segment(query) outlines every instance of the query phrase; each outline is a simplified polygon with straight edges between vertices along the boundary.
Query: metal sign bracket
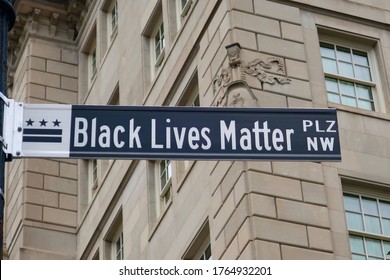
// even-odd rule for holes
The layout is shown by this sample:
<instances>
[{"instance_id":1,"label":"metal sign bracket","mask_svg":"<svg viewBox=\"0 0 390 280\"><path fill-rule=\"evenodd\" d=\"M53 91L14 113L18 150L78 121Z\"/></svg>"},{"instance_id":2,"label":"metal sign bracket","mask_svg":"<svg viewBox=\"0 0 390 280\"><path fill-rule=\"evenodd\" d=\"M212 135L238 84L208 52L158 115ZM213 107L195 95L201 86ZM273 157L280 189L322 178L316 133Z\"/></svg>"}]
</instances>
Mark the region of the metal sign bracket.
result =
<instances>
[{"instance_id":1,"label":"metal sign bracket","mask_svg":"<svg viewBox=\"0 0 390 280\"><path fill-rule=\"evenodd\" d=\"M0 92L0 97L4 104L3 134L0 137L0 141L2 145L3 150L6 155L6 160L10 161L14 155L17 157L21 156L23 135L23 103L19 102L16 102L12 99L8 99L4 94Z\"/></svg>"}]
</instances>

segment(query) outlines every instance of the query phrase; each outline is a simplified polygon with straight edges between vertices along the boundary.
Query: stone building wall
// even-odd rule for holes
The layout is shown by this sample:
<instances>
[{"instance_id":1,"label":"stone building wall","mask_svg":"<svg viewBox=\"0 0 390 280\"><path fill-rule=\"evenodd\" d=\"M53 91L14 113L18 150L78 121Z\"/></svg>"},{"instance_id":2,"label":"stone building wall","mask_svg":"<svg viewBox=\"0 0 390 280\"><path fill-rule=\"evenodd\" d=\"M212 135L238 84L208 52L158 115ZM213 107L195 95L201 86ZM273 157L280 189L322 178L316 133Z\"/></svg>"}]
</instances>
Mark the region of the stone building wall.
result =
<instances>
[{"instance_id":1,"label":"stone building wall","mask_svg":"<svg viewBox=\"0 0 390 280\"><path fill-rule=\"evenodd\" d=\"M172 195L168 204L161 210L155 210L153 161L139 160L97 160L97 184L90 188L90 160L63 160L29 159L15 161L8 165L9 183L6 228L6 241L9 258L49 258L110 259L118 231L123 233L124 259L173 259L192 258L205 242L209 241L213 259L350 259L352 254L342 192L364 193L390 202L390 136L389 132L390 84L389 70L390 44L390 7L379 6L377 1L310 1L226 0L216 1L192 0L186 16L177 16L177 0L147 1L119 1L118 28L111 35L107 24L112 1L85 1L79 12L81 21L70 25L78 31L77 40L55 39L36 35L27 38L14 75L13 98L26 102L128 105L187 105L194 92L198 92L201 106L308 108L336 107L338 114L342 162L238 161L172 161ZM378 93L375 111L364 110L328 101L319 43L325 37L370 48L375 62L375 89ZM161 17L166 31L164 57L157 67L151 57L150 41ZM90 76L89 60L96 48L96 72Z\"/></svg>"}]
</instances>

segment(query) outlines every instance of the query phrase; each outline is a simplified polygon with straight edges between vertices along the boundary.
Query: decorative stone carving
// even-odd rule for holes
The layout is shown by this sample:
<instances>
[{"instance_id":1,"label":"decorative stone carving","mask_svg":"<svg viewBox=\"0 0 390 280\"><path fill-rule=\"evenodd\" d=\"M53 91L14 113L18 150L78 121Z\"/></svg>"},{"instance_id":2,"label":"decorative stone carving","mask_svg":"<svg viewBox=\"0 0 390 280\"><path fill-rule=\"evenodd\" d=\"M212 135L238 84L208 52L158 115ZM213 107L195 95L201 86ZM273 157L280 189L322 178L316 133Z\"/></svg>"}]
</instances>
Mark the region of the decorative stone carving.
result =
<instances>
[{"instance_id":1,"label":"decorative stone carving","mask_svg":"<svg viewBox=\"0 0 390 280\"><path fill-rule=\"evenodd\" d=\"M58 23L59 14L57 13L52 13L50 19L50 23L51 25L55 25L55 27Z\"/></svg>"},{"instance_id":2,"label":"decorative stone carving","mask_svg":"<svg viewBox=\"0 0 390 280\"><path fill-rule=\"evenodd\" d=\"M217 86L220 87L226 88L230 82L231 80L231 75L229 70L227 69L222 69L221 73L213 82L213 91L216 92Z\"/></svg>"},{"instance_id":3,"label":"decorative stone carving","mask_svg":"<svg viewBox=\"0 0 390 280\"><path fill-rule=\"evenodd\" d=\"M241 46L237 43L235 43L227 46L226 46L228 58L229 58L229 66L233 68L235 68L241 64L240 53Z\"/></svg>"},{"instance_id":4,"label":"decorative stone carving","mask_svg":"<svg viewBox=\"0 0 390 280\"><path fill-rule=\"evenodd\" d=\"M237 107L257 106L257 99L246 82L246 74L256 78L261 84L261 88L263 88L263 84L266 83L272 85L276 83L283 84L290 84L291 80L286 75L286 71L283 59L278 57L272 56L265 59L257 58L247 63L242 60L240 56L241 47L238 42L230 45L226 46L227 54L229 61L229 66L222 69L220 74L213 80L213 91L214 95L218 94L214 101L214 106L225 105Z\"/></svg>"},{"instance_id":5,"label":"decorative stone carving","mask_svg":"<svg viewBox=\"0 0 390 280\"><path fill-rule=\"evenodd\" d=\"M286 71L282 59L275 57L269 57L267 63L260 59L259 58L252 61L247 64L242 66L242 70L243 70L245 74L248 74L255 77L262 83L275 84L276 81L281 84L288 84L292 81L286 77L281 75L285 75ZM266 70L270 70L272 68L272 64L276 64L277 70L280 74L280 75L276 75L266 72Z\"/></svg>"},{"instance_id":6,"label":"decorative stone carving","mask_svg":"<svg viewBox=\"0 0 390 280\"><path fill-rule=\"evenodd\" d=\"M257 58L247 63L243 62L240 57L240 50L241 48L238 42L230 45L226 46L228 59L229 59L229 67L221 69L221 74L216 77L213 82L213 89L215 94L218 87L226 88L232 81L240 79L242 80L246 80L245 75L250 75L257 78L261 83L262 86L264 82L273 85L276 81L280 84L290 84L291 80L286 75L286 71L283 59L274 56L268 57L266 61L259 58ZM232 71L239 69L240 73L233 74ZM275 67L277 74L270 72Z\"/></svg>"},{"instance_id":7,"label":"decorative stone carving","mask_svg":"<svg viewBox=\"0 0 390 280\"><path fill-rule=\"evenodd\" d=\"M50 34L51 36L55 36L56 34L57 27L58 23L59 14L57 13L52 13L51 17L50 18L50 27L49 25Z\"/></svg>"},{"instance_id":8,"label":"decorative stone carving","mask_svg":"<svg viewBox=\"0 0 390 280\"><path fill-rule=\"evenodd\" d=\"M39 19L41 12L41 10L36 8L34 8L32 12L32 16L31 29L34 33L36 33L38 32L39 24Z\"/></svg>"},{"instance_id":9,"label":"decorative stone carving","mask_svg":"<svg viewBox=\"0 0 390 280\"><path fill-rule=\"evenodd\" d=\"M241 95L241 93L237 93L232 96L232 100L229 104L229 106L234 107L243 107L243 106L245 102L244 98Z\"/></svg>"}]
</instances>

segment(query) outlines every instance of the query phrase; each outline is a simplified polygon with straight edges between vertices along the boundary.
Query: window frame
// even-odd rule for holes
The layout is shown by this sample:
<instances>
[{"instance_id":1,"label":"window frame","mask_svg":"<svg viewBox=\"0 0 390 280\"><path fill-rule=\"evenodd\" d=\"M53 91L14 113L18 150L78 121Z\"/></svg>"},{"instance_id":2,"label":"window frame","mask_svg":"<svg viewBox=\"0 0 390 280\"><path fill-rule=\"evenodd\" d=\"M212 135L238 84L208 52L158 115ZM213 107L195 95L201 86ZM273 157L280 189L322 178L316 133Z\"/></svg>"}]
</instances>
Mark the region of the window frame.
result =
<instances>
[{"instance_id":1,"label":"window frame","mask_svg":"<svg viewBox=\"0 0 390 280\"><path fill-rule=\"evenodd\" d=\"M96 38L95 38L92 43L87 55L88 55L88 82L89 88L91 87L93 83L96 78L97 74L98 63L97 60L97 47Z\"/></svg>"},{"instance_id":2,"label":"window frame","mask_svg":"<svg viewBox=\"0 0 390 280\"><path fill-rule=\"evenodd\" d=\"M390 259L390 255L387 254L386 250L390 250L385 248L384 242L390 248L390 234L385 236L382 220L380 220L381 226L383 228L383 232L379 234L368 231L364 228L363 230L353 229L350 228L347 222L348 222L347 213L352 211L347 210L347 207L345 203L345 196L354 196L359 198L360 208L362 216L362 222L364 227L365 221L364 216L365 214L362 207L362 198L372 199L378 202L383 201L390 204L390 188L384 187L384 188L371 185L357 184L352 183L343 184L343 202L347 229L349 238L351 253L351 258L354 259L358 256L364 257L364 259L371 259L375 256L370 256L367 247L367 240L371 240L380 241L382 248L383 258L388 260ZM351 242L351 238L361 238L364 248L364 253L354 252L352 246ZM378 210L379 215L381 214L379 208Z\"/></svg>"},{"instance_id":3,"label":"window frame","mask_svg":"<svg viewBox=\"0 0 390 280\"><path fill-rule=\"evenodd\" d=\"M160 160L156 162L156 169L158 169L158 173L156 177L157 179L158 177L159 194L160 198L160 208L163 209L169 204L172 199L172 162L171 160ZM161 163L163 163L164 161L164 168L162 171L161 167ZM165 184L163 181L162 175L164 178Z\"/></svg>"},{"instance_id":4,"label":"window frame","mask_svg":"<svg viewBox=\"0 0 390 280\"><path fill-rule=\"evenodd\" d=\"M118 30L119 15L118 6L118 2L117 0L113 0L110 4L107 11L108 16L108 20L107 22L110 32L110 36L111 42L116 34L117 34ZM113 22L115 23L113 26Z\"/></svg>"},{"instance_id":5,"label":"window frame","mask_svg":"<svg viewBox=\"0 0 390 280\"><path fill-rule=\"evenodd\" d=\"M92 192L92 193L97 189L98 185L98 163L97 159L90 159L92 160L88 160L88 178L89 186Z\"/></svg>"},{"instance_id":6,"label":"window frame","mask_svg":"<svg viewBox=\"0 0 390 280\"><path fill-rule=\"evenodd\" d=\"M210 257L206 260L211 260L213 259L211 242L209 222L208 219L204 221L200 227L199 231L198 231L189 245L187 249L184 253L182 257L183 260L204 260L206 259L201 257L205 255L205 253L209 248L210 252Z\"/></svg>"},{"instance_id":7,"label":"window frame","mask_svg":"<svg viewBox=\"0 0 390 280\"><path fill-rule=\"evenodd\" d=\"M161 18L156 26L154 31L152 34L151 39L151 43L152 57L153 57L152 61L154 61L154 65L156 69L160 67L164 59L165 55L165 45L166 47L165 37L164 22L161 16ZM157 51L157 45L159 46L158 50L158 54ZM156 42L156 40L157 35L158 36L158 40Z\"/></svg>"},{"instance_id":8,"label":"window frame","mask_svg":"<svg viewBox=\"0 0 390 280\"><path fill-rule=\"evenodd\" d=\"M112 243L112 250L111 255L113 260L123 260L124 258L124 245L123 234L123 230L120 230L114 235ZM119 243L119 247L118 249L118 245ZM118 257L119 255L119 259Z\"/></svg>"},{"instance_id":9,"label":"window frame","mask_svg":"<svg viewBox=\"0 0 390 280\"><path fill-rule=\"evenodd\" d=\"M160 160L148 160L147 163L147 170L148 168L147 177L148 187L147 189L148 203L149 233L149 240L153 236L160 223L170 207L172 203L173 197L173 186L174 166L172 166L173 162L171 160L171 178L169 178L163 187L161 183L160 172ZM164 198L169 190L169 197L166 201Z\"/></svg>"},{"instance_id":10,"label":"window frame","mask_svg":"<svg viewBox=\"0 0 390 280\"><path fill-rule=\"evenodd\" d=\"M189 11L193 1L191 0L185 0L186 2L183 7L183 0L178 0L178 6L180 11L180 15L182 18L186 17Z\"/></svg>"},{"instance_id":11,"label":"window frame","mask_svg":"<svg viewBox=\"0 0 390 280\"><path fill-rule=\"evenodd\" d=\"M197 260L212 260L212 256L211 245L209 238L207 239L209 240L205 240L203 244L201 246L195 258Z\"/></svg>"},{"instance_id":12,"label":"window frame","mask_svg":"<svg viewBox=\"0 0 390 280\"><path fill-rule=\"evenodd\" d=\"M384 106L383 91L381 84L381 79L379 73L379 69L377 57L376 43L372 40L361 40L365 43L358 42L359 38L348 36L344 36L347 38L341 38L342 34L331 34L333 35L319 33L319 45L321 65L323 70L324 80L326 89L326 80L328 78L337 80L339 85L340 81L353 83L356 89L356 85L361 85L370 87L371 91L374 109L372 110L367 109L356 106L353 106L342 103L341 97L342 97L341 92L337 93L340 99L340 103L334 102L330 100L327 88L326 91L328 103L343 106L343 108L354 108L366 112L384 112L385 110ZM369 64L369 68L371 77L371 81L361 80L356 78L333 73L325 72L322 54L320 49L321 43L329 44L331 45L349 49L351 51L353 50L366 53ZM354 97L357 103L357 92Z\"/></svg>"},{"instance_id":13,"label":"window frame","mask_svg":"<svg viewBox=\"0 0 390 280\"><path fill-rule=\"evenodd\" d=\"M118 254L117 245L118 240L120 245L119 247L122 259L124 259L124 231L123 226L122 209L119 209L118 213L114 217L112 222L108 228L106 233L104 237L103 236L104 243L103 258L106 260L117 260L117 252Z\"/></svg>"}]
</instances>

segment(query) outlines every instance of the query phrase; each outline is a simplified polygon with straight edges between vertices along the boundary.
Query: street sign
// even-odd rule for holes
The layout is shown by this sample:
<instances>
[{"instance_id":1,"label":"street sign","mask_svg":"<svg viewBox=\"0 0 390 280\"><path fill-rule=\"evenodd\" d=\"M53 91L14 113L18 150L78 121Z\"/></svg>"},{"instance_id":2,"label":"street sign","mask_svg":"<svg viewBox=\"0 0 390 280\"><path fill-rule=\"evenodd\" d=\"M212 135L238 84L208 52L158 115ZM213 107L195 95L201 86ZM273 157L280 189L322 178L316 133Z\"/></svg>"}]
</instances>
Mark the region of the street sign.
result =
<instances>
[{"instance_id":1,"label":"street sign","mask_svg":"<svg viewBox=\"0 0 390 280\"><path fill-rule=\"evenodd\" d=\"M242 160L324 160L328 161L341 160L336 109L288 109L197 107L119 106L28 104L14 102L14 112L8 112L9 119L15 120L6 124L4 140L13 139L11 143L7 143L6 153L12 154L13 158L24 157L89 158L167 159Z\"/></svg>"}]
</instances>

